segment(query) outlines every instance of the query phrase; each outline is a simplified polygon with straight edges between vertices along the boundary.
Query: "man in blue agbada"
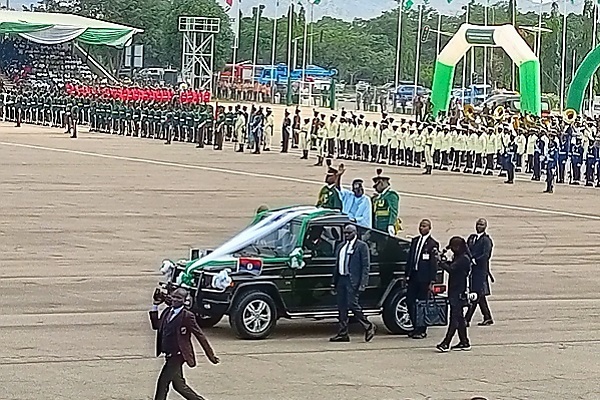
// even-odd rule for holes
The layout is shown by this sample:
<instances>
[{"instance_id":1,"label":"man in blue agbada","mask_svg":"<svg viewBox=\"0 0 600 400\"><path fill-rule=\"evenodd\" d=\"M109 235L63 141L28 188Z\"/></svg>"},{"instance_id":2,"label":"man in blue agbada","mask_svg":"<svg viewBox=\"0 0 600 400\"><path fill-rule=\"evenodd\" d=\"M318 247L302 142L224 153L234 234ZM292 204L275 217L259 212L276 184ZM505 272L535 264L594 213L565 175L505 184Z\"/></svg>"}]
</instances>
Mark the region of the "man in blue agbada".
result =
<instances>
[{"instance_id":1,"label":"man in blue agbada","mask_svg":"<svg viewBox=\"0 0 600 400\"><path fill-rule=\"evenodd\" d=\"M340 191L342 202L342 212L352 218L356 220L357 224L368 228L372 228L372 216L371 201L369 197L364 194L363 180L359 179L355 179L352 183L352 191L341 187L341 177L345 170L342 163L338 172L338 180L337 184L340 189Z\"/></svg>"}]
</instances>

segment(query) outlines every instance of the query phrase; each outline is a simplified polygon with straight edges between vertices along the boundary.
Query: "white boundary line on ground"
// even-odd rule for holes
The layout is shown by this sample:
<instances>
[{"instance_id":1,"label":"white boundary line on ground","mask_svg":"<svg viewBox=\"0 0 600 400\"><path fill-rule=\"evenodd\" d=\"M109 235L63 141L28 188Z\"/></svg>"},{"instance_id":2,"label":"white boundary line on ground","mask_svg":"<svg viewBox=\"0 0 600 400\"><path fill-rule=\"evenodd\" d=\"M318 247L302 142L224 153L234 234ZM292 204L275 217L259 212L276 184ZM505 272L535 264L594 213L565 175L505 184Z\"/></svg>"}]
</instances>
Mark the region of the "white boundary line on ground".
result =
<instances>
[{"instance_id":1,"label":"white boundary line on ground","mask_svg":"<svg viewBox=\"0 0 600 400\"><path fill-rule=\"evenodd\" d=\"M0 145L72 154L101 158L142 163L180 168L201 170L235 175L246 176L270 179L314 185L323 185L323 182L319 181L278 175L258 173L206 166L173 162L142 158L113 155L93 152L26 144L0 141ZM464 199L425 194L404 192L397 192L402 196L431 200L443 201L453 203L509 210L531 213L569 217L600 221L600 215L582 214L563 211L511 205Z\"/></svg>"}]
</instances>

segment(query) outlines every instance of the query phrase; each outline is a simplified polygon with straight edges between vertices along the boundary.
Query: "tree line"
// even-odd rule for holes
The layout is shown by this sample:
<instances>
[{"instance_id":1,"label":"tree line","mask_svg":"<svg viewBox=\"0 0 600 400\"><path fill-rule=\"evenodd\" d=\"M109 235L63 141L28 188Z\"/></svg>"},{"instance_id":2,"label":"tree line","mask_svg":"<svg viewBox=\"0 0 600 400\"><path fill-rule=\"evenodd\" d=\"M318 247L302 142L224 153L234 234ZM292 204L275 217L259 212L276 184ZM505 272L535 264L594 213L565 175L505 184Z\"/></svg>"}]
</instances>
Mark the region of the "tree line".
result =
<instances>
[{"instance_id":1,"label":"tree line","mask_svg":"<svg viewBox=\"0 0 600 400\"><path fill-rule=\"evenodd\" d=\"M133 2L126 0L72 0L68 3L55 0L41 0L36 8L40 10L69 12L142 28L146 31L135 38L136 42L145 44L146 65L179 67L181 63L181 35L177 30L177 20L180 15L217 17L221 19L221 30L216 41L216 67L221 68L232 61L232 48L235 25L217 0L140 0ZM350 83L366 80L374 84L383 84L394 81L396 56L398 8L384 12L376 18L347 21L328 16L309 24L310 38L307 43L312 45L313 64L339 70L338 79ZM403 10L400 68L400 79L413 82L415 70L416 42L419 36L422 41L420 56L419 83L431 87L437 44L437 34L431 30L425 37L417 33L418 15L417 6ZM554 2L550 10L542 13L542 26L552 31L542 34L541 47L542 91L546 93L560 93L562 31L563 17L559 10L559 2ZM579 64L592 47L592 31L595 1L585 0L582 14L570 13L567 18L567 47L565 75L567 86ZM252 60L256 19L259 13L259 34L257 57L258 64L271 64L273 31L275 19L267 17L254 8L253 12L246 15L240 14L240 34L237 62ZM490 84L498 87L511 88L512 61L501 48L488 50L487 79ZM288 21L291 16L289 12L277 19L275 62L288 63ZM513 0L502 1L488 5L488 24L493 25L509 24L512 20ZM442 32L454 33L465 20L467 10L465 5L454 15L442 15ZM293 25L291 39L302 38L308 11L297 5L291 18ZM517 26L537 26L539 13L531 11L526 13L517 11L514 17ZM438 11L427 5L423 5L423 26L429 26L433 30L437 29ZM484 5L471 2L468 21L473 24L484 24ZM473 53L480 84L483 76L483 48L476 48ZM462 80L462 62L467 61L467 71L471 71L468 56L456 67L455 85L460 86ZM519 28L520 33L531 47L535 48L536 37L534 33ZM302 67L303 39L296 42L297 68ZM442 34L440 48L451 38ZM106 57L110 55L110 50L96 49ZM466 82L470 84L471 76L467 76Z\"/></svg>"}]
</instances>

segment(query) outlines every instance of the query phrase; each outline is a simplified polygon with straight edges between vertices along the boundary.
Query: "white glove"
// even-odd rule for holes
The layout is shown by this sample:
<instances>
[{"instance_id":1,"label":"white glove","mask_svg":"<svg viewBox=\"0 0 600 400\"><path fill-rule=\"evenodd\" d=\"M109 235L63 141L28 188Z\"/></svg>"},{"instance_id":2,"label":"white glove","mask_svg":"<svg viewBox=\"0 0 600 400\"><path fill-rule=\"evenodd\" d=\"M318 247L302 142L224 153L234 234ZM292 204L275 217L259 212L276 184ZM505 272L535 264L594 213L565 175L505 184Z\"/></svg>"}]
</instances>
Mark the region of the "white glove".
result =
<instances>
[{"instance_id":1,"label":"white glove","mask_svg":"<svg viewBox=\"0 0 600 400\"><path fill-rule=\"evenodd\" d=\"M395 228L393 225L389 225L387 230L390 235L395 236L396 233Z\"/></svg>"}]
</instances>

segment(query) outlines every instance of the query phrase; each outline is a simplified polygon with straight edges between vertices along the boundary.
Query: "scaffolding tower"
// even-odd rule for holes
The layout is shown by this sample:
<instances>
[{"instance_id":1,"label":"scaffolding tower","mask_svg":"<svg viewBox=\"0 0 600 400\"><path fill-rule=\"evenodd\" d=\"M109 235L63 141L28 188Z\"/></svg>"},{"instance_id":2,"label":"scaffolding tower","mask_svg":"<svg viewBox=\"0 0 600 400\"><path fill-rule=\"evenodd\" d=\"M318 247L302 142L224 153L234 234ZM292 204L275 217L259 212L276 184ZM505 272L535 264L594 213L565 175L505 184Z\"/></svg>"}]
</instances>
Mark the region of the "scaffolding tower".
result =
<instances>
[{"instance_id":1,"label":"scaffolding tower","mask_svg":"<svg viewBox=\"0 0 600 400\"><path fill-rule=\"evenodd\" d=\"M215 37L220 31L220 18L180 16L179 19L179 31L183 33L182 73L183 79L191 88L213 92L213 75L214 61Z\"/></svg>"}]
</instances>

